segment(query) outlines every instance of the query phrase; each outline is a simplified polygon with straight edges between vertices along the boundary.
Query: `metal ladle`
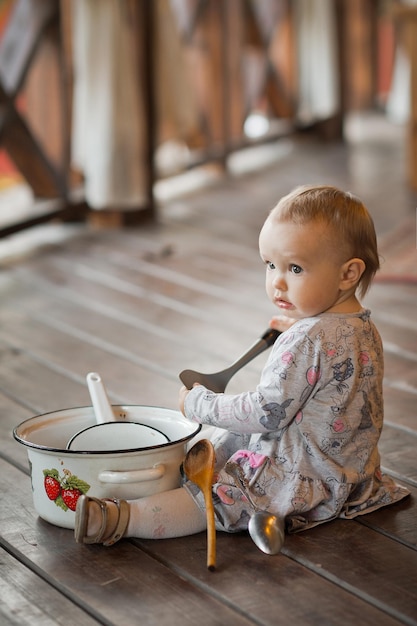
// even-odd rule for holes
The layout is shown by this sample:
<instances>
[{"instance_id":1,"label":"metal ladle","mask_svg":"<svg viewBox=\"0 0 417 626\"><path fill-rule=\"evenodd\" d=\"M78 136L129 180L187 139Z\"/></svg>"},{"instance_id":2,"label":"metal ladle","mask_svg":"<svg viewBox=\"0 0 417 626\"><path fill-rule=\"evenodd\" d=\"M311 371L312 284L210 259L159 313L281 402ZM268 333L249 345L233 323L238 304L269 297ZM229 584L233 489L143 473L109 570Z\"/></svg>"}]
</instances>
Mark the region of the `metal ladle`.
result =
<instances>
[{"instance_id":1,"label":"metal ladle","mask_svg":"<svg viewBox=\"0 0 417 626\"><path fill-rule=\"evenodd\" d=\"M117 421L113 412L113 410L108 398L107 393L100 375L95 372L89 372L86 378L89 391L96 419L96 423L100 424Z\"/></svg>"},{"instance_id":2,"label":"metal ladle","mask_svg":"<svg viewBox=\"0 0 417 626\"><path fill-rule=\"evenodd\" d=\"M117 418L109 401L106 390L100 375L95 372L90 372L86 377L94 412L96 423L83 428L74 433L67 443L66 449L87 452L107 452L151 447L169 442L169 438L159 430L150 426Z\"/></svg>"},{"instance_id":3,"label":"metal ladle","mask_svg":"<svg viewBox=\"0 0 417 626\"><path fill-rule=\"evenodd\" d=\"M203 385L208 389L216 393L223 393L228 383L234 374L244 366L272 345L281 333L274 329L269 328L263 334L243 355L228 368L216 373L210 374L206 374L191 370L185 370L181 372L179 376L184 385L189 389L197 382Z\"/></svg>"},{"instance_id":4,"label":"metal ladle","mask_svg":"<svg viewBox=\"0 0 417 626\"><path fill-rule=\"evenodd\" d=\"M266 511L259 509L254 502L249 492L249 486L243 474L242 468L236 463L230 461L225 464L225 470L235 481L236 485L246 497L254 512L249 521L248 530L251 537L257 547L263 552L269 555L275 555L280 551L284 542L285 533L284 528L284 522L275 515Z\"/></svg>"}]
</instances>

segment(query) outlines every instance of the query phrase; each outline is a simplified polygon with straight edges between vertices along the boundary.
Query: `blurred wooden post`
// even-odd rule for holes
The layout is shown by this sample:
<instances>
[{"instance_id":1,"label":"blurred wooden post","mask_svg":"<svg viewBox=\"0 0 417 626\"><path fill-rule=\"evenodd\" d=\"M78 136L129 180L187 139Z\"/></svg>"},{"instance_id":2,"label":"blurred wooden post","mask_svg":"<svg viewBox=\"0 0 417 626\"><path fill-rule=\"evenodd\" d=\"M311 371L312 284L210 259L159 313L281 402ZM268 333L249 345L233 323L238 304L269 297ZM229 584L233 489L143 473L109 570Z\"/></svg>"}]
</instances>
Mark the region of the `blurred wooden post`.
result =
<instances>
[{"instance_id":1,"label":"blurred wooden post","mask_svg":"<svg viewBox=\"0 0 417 626\"><path fill-rule=\"evenodd\" d=\"M67 198L67 186L65 164L56 162L48 155L37 136L21 113L18 106L18 97L24 86L27 77L42 43L48 38L56 56L59 47L60 7L54 0L18 0L14 6L0 45L0 141L32 189L35 196L45 198Z\"/></svg>"},{"instance_id":2,"label":"blurred wooden post","mask_svg":"<svg viewBox=\"0 0 417 626\"><path fill-rule=\"evenodd\" d=\"M401 5L396 5L393 9L393 14L399 25L400 29L400 40L403 44L410 62L410 113L408 125L408 174L411 187L417 191L417 7Z\"/></svg>"}]
</instances>

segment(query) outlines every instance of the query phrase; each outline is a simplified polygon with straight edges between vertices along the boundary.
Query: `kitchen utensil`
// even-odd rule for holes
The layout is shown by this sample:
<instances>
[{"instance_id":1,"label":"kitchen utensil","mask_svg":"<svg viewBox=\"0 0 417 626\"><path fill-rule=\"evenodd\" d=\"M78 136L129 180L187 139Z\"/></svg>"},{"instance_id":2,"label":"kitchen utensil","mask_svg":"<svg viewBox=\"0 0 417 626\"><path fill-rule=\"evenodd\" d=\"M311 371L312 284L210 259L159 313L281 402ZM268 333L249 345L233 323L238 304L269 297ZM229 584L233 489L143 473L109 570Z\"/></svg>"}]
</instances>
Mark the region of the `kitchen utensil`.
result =
<instances>
[{"instance_id":1,"label":"kitchen utensil","mask_svg":"<svg viewBox=\"0 0 417 626\"><path fill-rule=\"evenodd\" d=\"M244 354L229 367L219 372L211 374L205 374L192 370L185 370L180 373L179 377L187 389L191 389L195 382L202 384L210 390L217 393L223 393L228 383L235 373L274 343L277 338L281 333L274 329L269 328L263 334Z\"/></svg>"},{"instance_id":2,"label":"kitchen utensil","mask_svg":"<svg viewBox=\"0 0 417 626\"><path fill-rule=\"evenodd\" d=\"M206 439L202 439L196 442L186 455L183 466L184 471L188 479L197 485L203 493L206 507L207 525L207 566L209 570L214 571L216 563L216 536L214 510L212 496L212 488L215 457L214 449L212 443Z\"/></svg>"},{"instance_id":3,"label":"kitchen utensil","mask_svg":"<svg viewBox=\"0 0 417 626\"><path fill-rule=\"evenodd\" d=\"M96 418L97 425L98 424L115 421L115 417L102 380L99 374L95 372L90 372L86 378L89 391Z\"/></svg>"},{"instance_id":4,"label":"kitchen utensil","mask_svg":"<svg viewBox=\"0 0 417 626\"><path fill-rule=\"evenodd\" d=\"M249 486L244 476L243 471L240 465L230 461L225 464L225 469L228 474L234 478L236 486L239 488L247 499L254 512L249 521L248 530L251 537L257 547L263 552L269 555L275 555L280 551L284 542L285 533L283 521L273 514L258 508L251 497Z\"/></svg>"},{"instance_id":5,"label":"kitchen utensil","mask_svg":"<svg viewBox=\"0 0 417 626\"><path fill-rule=\"evenodd\" d=\"M169 441L168 437L163 433L152 427L138 423L132 422L105 422L107 423L96 424L81 430L72 437L67 444L67 448L73 450L94 452L99 451L131 450L137 448L147 448L162 444Z\"/></svg>"},{"instance_id":6,"label":"kitchen utensil","mask_svg":"<svg viewBox=\"0 0 417 626\"><path fill-rule=\"evenodd\" d=\"M190 422L178 411L161 407L124 405L112 407L117 422L136 422L153 427L165 434L170 441L147 449L139 447L133 450L118 450L97 452L68 450L65 446L74 433L96 424L95 412L91 406L71 408L33 417L19 424L13 431L14 439L27 447L34 506L40 517L51 523L64 528L74 528L75 514L73 508L80 492L99 498L115 498L131 500L180 487L182 479L180 469L187 451L187 445L201 429L201 425Z\"/></svg>"},{"instance_id":7,"label":"kitchen utensil","mask_svg":"<svg viewBox=\"0 0 417 626\"><path fill-rule=\"evenodd\" d=\"M165 434L150 426L123 420L119 421L114 413L99 373L91 372L86 377L96 420L95 424L73 434L67 444L67 449L88 452L113 451L127 450L150 447L169 441Z\"/></svg>"}]
</instances>

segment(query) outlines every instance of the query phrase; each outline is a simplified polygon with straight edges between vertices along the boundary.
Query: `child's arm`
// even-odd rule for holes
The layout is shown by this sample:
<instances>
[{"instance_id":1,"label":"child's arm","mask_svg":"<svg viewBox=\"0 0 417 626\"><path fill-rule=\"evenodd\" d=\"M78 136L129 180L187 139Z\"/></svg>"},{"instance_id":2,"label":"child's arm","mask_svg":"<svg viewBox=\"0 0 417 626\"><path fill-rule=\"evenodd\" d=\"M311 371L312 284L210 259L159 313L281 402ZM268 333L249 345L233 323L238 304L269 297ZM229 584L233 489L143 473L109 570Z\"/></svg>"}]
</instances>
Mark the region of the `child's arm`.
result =
<instances>
[{"instance_id":1,"label":"child's arm","mask_svg":"<svg viewBox=\"0 0 417 626\"><path fill-rule=\"evenodd\" d=\"M292 324L284 318L287 329L276 341L262 373L260 381L255 390L236 394L217 394L200 385L190 391L182 389L180 393L180 406L187 418L198 423L207 424L240 433L265 433L286 428L303 407L321 379L321 352L319 344L321 340L321 334L312 331L314 339L309 338L310 325L316 326L313 321L306 325L295 324L291 329ZM283 328L283 320L279 318L275 321Z\"/></svg>"}]
</instances>

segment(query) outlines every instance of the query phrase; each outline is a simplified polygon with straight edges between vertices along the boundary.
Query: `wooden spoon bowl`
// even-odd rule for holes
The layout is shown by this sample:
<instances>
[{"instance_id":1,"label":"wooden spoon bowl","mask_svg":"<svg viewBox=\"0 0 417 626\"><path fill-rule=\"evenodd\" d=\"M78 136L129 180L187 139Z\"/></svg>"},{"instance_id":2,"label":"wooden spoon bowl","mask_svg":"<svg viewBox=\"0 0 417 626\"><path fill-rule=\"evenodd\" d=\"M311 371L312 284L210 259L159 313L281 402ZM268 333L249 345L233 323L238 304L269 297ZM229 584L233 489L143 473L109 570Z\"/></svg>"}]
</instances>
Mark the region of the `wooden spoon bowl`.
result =
<instances>
[{"instance_id":1,"label":"wooden spoon bowl","mask_svg":"<svg viewBox=\"0 0 417 626\"><path fill-rule=\"evenodd\" d=\"M206 507L207 525L207 566L209 570L214 571L216 564L216 538L214 510L212 496L212 487L214 471L215 455L214 448L211 442L206 439L202 439L195 444L188 452L183 463L183 468L187 478L197 485L203 493Z\"/></svg>"}]
</instances>

